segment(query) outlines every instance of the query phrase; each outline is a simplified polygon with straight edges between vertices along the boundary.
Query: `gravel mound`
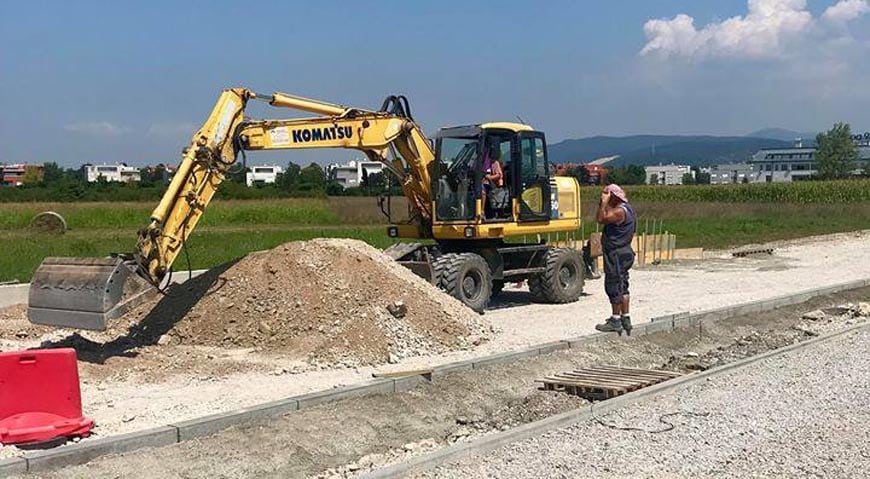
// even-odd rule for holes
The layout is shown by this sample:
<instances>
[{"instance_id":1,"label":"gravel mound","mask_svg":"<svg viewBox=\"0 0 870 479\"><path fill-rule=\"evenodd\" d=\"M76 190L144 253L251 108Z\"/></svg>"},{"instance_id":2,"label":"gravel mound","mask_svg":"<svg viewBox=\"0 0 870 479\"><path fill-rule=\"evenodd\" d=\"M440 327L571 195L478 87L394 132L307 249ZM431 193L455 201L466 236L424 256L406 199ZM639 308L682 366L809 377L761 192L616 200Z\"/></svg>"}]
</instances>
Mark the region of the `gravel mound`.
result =
<instances>
[{"instance_id":1,"label":"gravel mound","mask_svg":"<svg viewBox=\"0 0 870 479\"><path fill-rule=\"evenodd\" d=\"M37 338L44 334L51 332L52 328L44 326L39 326L31 324L27 319L26 312L26 305L22 304L16 304L9 306L0 308L0 339L24 340Z\"/></svg>"},{"instance_id":2,"label":"gravel mound","mask_svg":"<svg viewBox=\"0 0 870 479\"><path fill-rule=\"evenodd\" d=\"M485 341L490 331L477 314L364 242L345 239L317 239L312 241L287 243L269 251L250 254L218 274L204 275L182 286L190 292L205 290L168 333L173 343L215 346L250 347L298 355L315 364L338 363L350 366L398 361L405 357L438 353L471 347ZM176 305L173 299L189 302L190 298L174 290L160 305L160 310L184 309L184 304Z\"/></svg>"}]
</instances>

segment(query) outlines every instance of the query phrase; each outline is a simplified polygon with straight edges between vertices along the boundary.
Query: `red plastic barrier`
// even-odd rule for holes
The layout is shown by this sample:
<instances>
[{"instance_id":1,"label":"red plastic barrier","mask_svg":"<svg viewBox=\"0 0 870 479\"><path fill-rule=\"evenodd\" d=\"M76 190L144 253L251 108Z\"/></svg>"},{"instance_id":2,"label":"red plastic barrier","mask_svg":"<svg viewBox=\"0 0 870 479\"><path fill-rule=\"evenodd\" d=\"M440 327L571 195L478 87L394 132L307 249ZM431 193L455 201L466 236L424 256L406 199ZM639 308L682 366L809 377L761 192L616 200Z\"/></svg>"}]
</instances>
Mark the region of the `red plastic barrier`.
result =
<instances>
[{"instance_id":1,"label":"red plastic barrier","mask_svg":"<svg viewBox=\"0 0 870 479\"><path fill-rule=\"evenodd\" d=\"M21 444L42 442L65 437L88 436L93 425L93 420L82 416L80 391L75 349L61 349L20 351L0 353L0 444Z\"/></svg>"}]
</instances>

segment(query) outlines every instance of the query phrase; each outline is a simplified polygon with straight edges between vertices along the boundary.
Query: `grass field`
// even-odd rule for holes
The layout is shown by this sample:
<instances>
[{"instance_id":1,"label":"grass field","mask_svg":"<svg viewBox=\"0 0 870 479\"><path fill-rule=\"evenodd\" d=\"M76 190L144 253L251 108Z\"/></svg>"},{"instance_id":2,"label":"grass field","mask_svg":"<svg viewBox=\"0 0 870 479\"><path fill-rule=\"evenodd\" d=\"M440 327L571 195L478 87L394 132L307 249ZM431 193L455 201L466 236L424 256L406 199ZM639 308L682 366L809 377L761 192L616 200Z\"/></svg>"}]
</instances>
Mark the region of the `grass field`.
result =
<instances>
[{"instance_id":1,"label":"grass field","mask_svg":"<svg viewBox=\"0 0 870 479\"><path fill-rule=\"evenodd\" d=\"M640 230L652 219L663 220L665 230L677 234L679 247L721 248L756 242L870 228L870 200L858 200L864 194L856 190L837 196L832 192L844 188L834 182L817 187L812 201L764 202L724 201L731 193L703 192L722 187L639 187L628 190L640 217ZM213 266L253 251L271 248L286 241L310 239L316 237L344 237L360 239L381 248L393 242L385 234L385 219L378 209L374 198L339 197L326 199L283 199L214 201L188 242L191 264L194 269ZM27 281L45 256L103 256L111 253L132 251L135 246L136 230L146 225L153 203L7 203L0 206L0 242L4 253L0 257L0 281ZM33 215L46 210L58 211L67 219L70 229L64 236L30 232L28 225ZM585 232L596 230L591 220L597 203L598 188L586 188L583 194ZM174 266L177 271L187 269L185 256L181 255ZM405 211L404 200L394 199L394 211ZM851 185L860 185L870 190L870 182L845 182ZM778 192L782 185L748 185L754 188L775 186ZM762 197L771 193L754 191L750 195ZM792 185L809 195L801 183Z\"/></svg>"}]
</instances>

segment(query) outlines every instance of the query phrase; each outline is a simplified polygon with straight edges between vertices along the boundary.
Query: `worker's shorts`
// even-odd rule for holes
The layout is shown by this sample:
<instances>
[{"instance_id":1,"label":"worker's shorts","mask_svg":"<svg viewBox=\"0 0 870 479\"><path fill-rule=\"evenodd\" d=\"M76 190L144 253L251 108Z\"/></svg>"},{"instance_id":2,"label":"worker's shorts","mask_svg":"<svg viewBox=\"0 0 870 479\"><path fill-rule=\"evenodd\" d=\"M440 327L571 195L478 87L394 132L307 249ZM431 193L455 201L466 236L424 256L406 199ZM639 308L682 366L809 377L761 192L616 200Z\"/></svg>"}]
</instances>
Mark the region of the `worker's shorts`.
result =
<instances>
[{"instance_id":1,"label":"worker's shorts","mask_svg":"<svg viewBox=\"0 0 870 479\"><path fill-rule=\"evenodd\" d=\"M612 305L622 303L623 295L629 295L629 271L633 264L635 255L630 246L627 246L610 251L605 250L603 255L604 259L604 267L605 279L604 277L605 291Z\"/></svg>"}]
</instances>

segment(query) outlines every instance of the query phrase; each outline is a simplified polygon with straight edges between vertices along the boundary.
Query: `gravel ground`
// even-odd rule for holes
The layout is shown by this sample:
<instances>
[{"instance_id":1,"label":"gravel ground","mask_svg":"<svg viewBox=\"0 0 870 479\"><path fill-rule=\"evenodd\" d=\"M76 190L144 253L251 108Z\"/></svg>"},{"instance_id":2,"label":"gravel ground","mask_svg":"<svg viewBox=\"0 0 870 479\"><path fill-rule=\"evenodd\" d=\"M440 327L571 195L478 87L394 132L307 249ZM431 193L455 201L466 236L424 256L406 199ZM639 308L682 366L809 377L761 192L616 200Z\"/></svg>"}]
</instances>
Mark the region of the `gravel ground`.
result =
<instances>
[{"instance_id":1,"label":"gravel ground","mask_svg":"<svg viewBox=\"0 0 870 479\"><path fill-rule=\"evenodd\" d=\"M535 344L594 333L593 327L609 310L601 280L587 282L587 294L577 302L563 305L531 304L526 291L509 288L483 317L498 332L490 341L470 350L404 359L395 364L379 366L324 368L299 372L298 361L274 355L265 355L246 349L206 348L198 349L175 345L156 348L155 354L120 354L80 364L84 413L96 419L100 436L124 433L310 392L370 379L373 372L415 369L512 350ZM713 253L704 261L687 261L633 270L631 286L634 322L642 322L650 317L681 311L698 311L780 296L814 288L865 278L870 270L870 232L825 236L768 245L776 248L774 255L746 258L732 258L728 252ZM40 337L16 338L0 341L0 350L11 350L40 346ZM158 381L147 378L158 369L172 374ZM99 377L91 376L89 372L105 365L111 368ZM20 453L5 447L0 456Z\"/></svg>"},{"instance_id":2,"label":"gravel ground","mask_svg":"<svg viewBox=\"0 0 870 479\"><path fill-rule=\"evenodd\" d=\"M624 477L866 477L870 462L870 359L866 352L870 346L870 332L864 331L846 337L761 362L670 394L653 398L598 418L601 422L589 421L516 443L481 456L471 456L416 477L425 478ZM674 424L673 430L663 432L626 431L603 425L641 428L647 431L658 431L666 427L658 418L673 413L664 419Z\"/></svg>"},{"instance_id":3,"label":"gravel ground","mask_svg":"<svg viewBox=\"0 0 870 479\"><path fill-rule=\"evenodd\" d=\"M694 328L629 338L610 336L607 340L549 354L473 370L453 373L403 393L357 398L313 407L272 419L229 429L215 435L160 448L139 450L123 455L101 457L87 464L27 477L60 478L181 477L188 479L259 477L309 477L336 479L348 478L459 442L472 441L483 436L576 408L588 402L581 398L539 388L537 381L548 374L602 364L617 364L632 367L669 369L686 373L753 355L868 320L870 291L869 287L813 299L806 303L706 324L701 335Z\"/></svg>"}]
</instances>

